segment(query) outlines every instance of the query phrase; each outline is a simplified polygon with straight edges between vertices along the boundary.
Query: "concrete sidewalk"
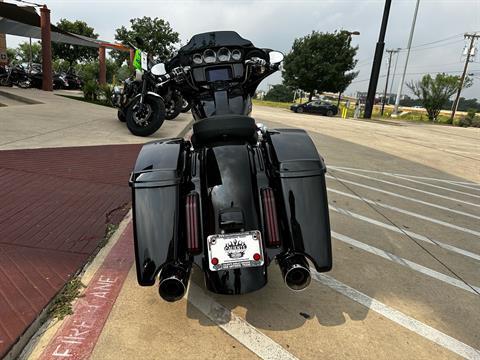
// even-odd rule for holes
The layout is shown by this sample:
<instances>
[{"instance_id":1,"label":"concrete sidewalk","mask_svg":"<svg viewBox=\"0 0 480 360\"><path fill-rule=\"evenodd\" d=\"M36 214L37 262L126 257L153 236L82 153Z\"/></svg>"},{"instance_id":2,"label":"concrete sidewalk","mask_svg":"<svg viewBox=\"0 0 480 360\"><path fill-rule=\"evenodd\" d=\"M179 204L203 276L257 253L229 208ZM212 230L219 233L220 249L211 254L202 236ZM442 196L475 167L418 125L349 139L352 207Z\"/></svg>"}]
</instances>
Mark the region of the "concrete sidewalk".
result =
<instances>
[{"instance_id":1,"label":"concrete sidewalk","mask_svg":"<svg viewBox=\"0 0 480 360\"><path fill-rule=\"evenodd\" d=\"M124 124L117 119L117 109L88 103L67 98L56 94L33 89L2 88L2 91L17 95L40 102L42 104L27 104L3 107L0 108L0 150L14 149L96 145L117 144L136 144L160 138L171 136L180 132L192 116L182 114L174 120L164 122L161 128L154 134L147 138L133 136ZM60 91L60 94L65 94L65 91Z\"/></svg>"},{"instance_id":2,"label":"concrete sidewalk","mask_svg":"<svg viewBox=\"0 0 480 360\"><path fill-rule=\"evenodd\" d=\"M95 252L105 236L106 225L117 225L129 209L130 195L128 180L130 172L142 143L157 138L178 136L190 122L189 115L183 115L173 121L167 121L154 137L142 138L131 135L125 125L117 120L115 109L86 103L35 90L13 89L7 91L34 100L42 104L20 104L0 108L0 151L0 194L2 209L0 216L0 348L0 357L14 358L37 328L41 313L57 293Z\"/></svg>"}]
</instances>

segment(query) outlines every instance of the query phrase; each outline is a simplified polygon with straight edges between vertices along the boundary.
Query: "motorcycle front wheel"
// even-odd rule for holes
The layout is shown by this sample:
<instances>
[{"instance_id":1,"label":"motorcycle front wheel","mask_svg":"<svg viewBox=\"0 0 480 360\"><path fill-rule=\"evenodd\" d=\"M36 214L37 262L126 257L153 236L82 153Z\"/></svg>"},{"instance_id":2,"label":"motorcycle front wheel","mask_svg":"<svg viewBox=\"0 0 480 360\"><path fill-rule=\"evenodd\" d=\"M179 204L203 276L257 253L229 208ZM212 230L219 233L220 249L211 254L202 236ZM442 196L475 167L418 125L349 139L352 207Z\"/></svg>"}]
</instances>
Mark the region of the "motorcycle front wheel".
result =
<instances>
[{"instance_id":1,"label":"motorcycle front wheel","mask_svg":"<svg viewBox=\"0 0 480 360\"><path fill-rule=\"evenodd\" d=\"M126 114L126 124L131 133L137 136L146 137L156 132L162 125L165 119L165 106L162 100L152 96L146 96L142 105L137 101L133 102L127 109Z\"/></svg>"},{"instance_id":2,"label":"motorcycle front wheel","mask_svg":"<svg viewBox=\"0 0 480 360\"><path fill-rule=\"evenodd\" d=\"M3 86L12 87L13 85L11 81L5 77L6 78L0 78L0 86Z\"/></svg>"}]
</instances>

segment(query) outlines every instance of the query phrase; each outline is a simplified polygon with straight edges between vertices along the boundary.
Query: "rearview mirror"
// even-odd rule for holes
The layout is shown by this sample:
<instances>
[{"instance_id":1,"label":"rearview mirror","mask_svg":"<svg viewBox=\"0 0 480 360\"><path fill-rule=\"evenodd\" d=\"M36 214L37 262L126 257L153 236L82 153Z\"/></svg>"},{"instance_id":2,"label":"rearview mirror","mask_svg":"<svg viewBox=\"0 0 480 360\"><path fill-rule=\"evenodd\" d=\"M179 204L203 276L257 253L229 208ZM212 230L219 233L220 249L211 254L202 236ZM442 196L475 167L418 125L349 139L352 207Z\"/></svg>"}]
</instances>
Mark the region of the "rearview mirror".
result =
<instances>
[{"instance_id":1,"label":"rearview mirror","mask_svg":"<svg viewBox=\"0 0 480 360\"><path fill-rule=\"evenodd\" d=\"M151 73L156 76L158 76L166 74L165 64L163 63L157 63L159 64L155 64L151 69Z\"/></svg>"},{"instance_id":2,"label":"rearview mirror","mask_svg":"<svg viewBox=\"0 0 480 360\"><path fill-rule=\"evenodd\" d=\"M276 51L270 51L269 54L269 60L270 64L278 64L283 61L284 57L283 53Z\"/></svg>"}]
</instances>

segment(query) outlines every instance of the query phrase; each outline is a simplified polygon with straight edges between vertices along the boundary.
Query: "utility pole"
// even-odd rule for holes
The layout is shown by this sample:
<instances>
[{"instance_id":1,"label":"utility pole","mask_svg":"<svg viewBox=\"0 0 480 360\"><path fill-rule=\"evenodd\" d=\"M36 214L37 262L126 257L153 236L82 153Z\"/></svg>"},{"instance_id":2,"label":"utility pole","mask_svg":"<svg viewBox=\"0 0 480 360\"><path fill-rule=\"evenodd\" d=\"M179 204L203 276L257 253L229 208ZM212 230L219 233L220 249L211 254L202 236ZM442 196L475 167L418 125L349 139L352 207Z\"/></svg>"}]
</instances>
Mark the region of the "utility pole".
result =
<instances>
[{"instance_id":1,"label":"utility pole","mask_svg":"<svg viewBox=\"0 0 480 360\"><path fill-rule=\"evenodd\" d=\"M404 69L400 83L398 89L395 101L394 114L398 116L398 109L401 95L403 86L405 79L408 63L410 53L411 45L413 38L414 31L418 12L419 4L420 0L417 0L413 19L410 32L407 48L407 54L405 62Z\"/></svg>"},{"instance_id":2,"label":"utility pole","mask_svg":"<svg viewBox=\"0 0 480 360\"><path fill-rule=\"evenodd\" d=\"M384 42L385 36L388 20L391 4L391 0L386 0L383 14L378 43L377 41L376 48L372 68L367 96L365 105L364 118L368 119L371 118L375 97L376 90L378 83L379 74L382 60L384 48Z\"/></svg>"},{"instance_id":3,"label":"utility pole","mask_svg":"<svg viewBox=\"0 0 480 360\"><path fill-rule=\"evenodd\" d=\"M400 48L397 48L395 52L396 52L396 58L393 72L392 77L391 85L390 86L388 100L387 104L390 105L391 96L394 83L396 72L398 61Z\"/></svg>"},{"instance_id":4,"label":"utility pole","mask_svg":"<svg viewBox=\"0 0 480 360\"><path fill-rule=\"evenodd\" d=\"M463 72L460 81L460 83L455 100L453 104L451 118L453 120L458 107L458 105L461 93L462 88L463 88L466 75L472 52L475 43L475 39L480 38L480 34L475 33L471 33L471 34L466 33L464 36L467 40L468 37L470 39L470 43L467 54Z\"/></svg>"},{"instance_id":5,"label":"utility pole","mask_svg":"<svg viewBox=\"0 0 480 360\"><path fill-rule=\"evenodd\" d=\"M384 112L385 102L386 104L386 98L388 87L389 78L392 59L392 55L397 52L399 50L387 49L386 52L389 53L388 66L388 67L385 86L383 100L382 98L381 116L383 116Z\"/></svg>"}]
</instances>

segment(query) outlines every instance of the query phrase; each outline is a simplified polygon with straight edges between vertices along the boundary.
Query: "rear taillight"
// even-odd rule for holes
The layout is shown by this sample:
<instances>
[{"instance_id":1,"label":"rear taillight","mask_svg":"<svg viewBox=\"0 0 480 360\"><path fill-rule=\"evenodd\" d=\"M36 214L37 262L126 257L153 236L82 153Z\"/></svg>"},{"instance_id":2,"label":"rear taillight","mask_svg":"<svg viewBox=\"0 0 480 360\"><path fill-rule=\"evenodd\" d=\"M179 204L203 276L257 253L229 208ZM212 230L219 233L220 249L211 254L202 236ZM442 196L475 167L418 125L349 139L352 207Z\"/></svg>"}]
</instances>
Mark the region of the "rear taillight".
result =
<instances>
[{"instance_id":1,"label":"rear taillight","mask_svg":"<svg viewBox=\"0 0 480 360\"><path fill-rule=\"evenodd\" d=\"M274 194L272 188L266 188L261 191L265 223L266 233L266 242L267 246L272 247L276 247L280 246L280 240L278 228L277 214L276 210Z\"/></svg>"},{"instance_id":2,"label":"rear taillight","mask_svg":"<svg viewBox=\"0 0 480 360\"><path fill-rule=\"evenodd\" d=\"M199 208L198 193L193 193L186 196L186 211L187 243L187 248L190 254L195 254L201 251L200 237L199 214Z\"/></svg>"}]
</instances>

